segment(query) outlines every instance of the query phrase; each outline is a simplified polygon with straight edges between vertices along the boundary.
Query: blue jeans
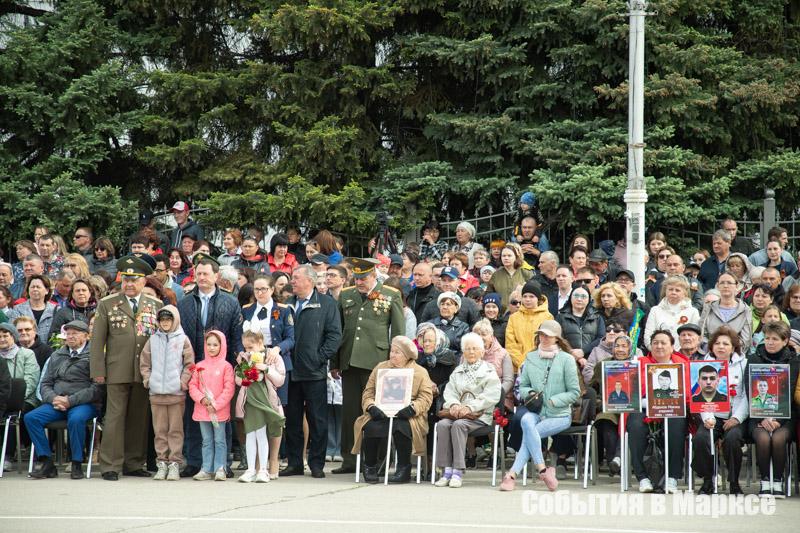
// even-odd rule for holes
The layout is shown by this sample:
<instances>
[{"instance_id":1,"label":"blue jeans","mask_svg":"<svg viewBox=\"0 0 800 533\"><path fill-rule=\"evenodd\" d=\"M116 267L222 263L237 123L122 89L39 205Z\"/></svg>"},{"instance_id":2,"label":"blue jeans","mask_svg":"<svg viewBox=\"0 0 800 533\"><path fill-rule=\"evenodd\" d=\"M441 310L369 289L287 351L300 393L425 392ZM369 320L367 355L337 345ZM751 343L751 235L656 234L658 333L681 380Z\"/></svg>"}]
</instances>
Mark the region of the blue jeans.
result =
<instances>
[{"instance_id":1,"label":"blue jeans","mask_svg":"<svg viewBox=\"0 0 800 533\"><path fill-rule=\"evenodd\" d=\"M332 456L337 456L341 455L341 449L340 445L341 439L341 420L342 406L340 405L328 404L328 424L327 455Z\"/></svg>"},{"instance_id":2,"label":"blue jeans","mask_svg":"<svg viewBox=\"0 0 800 533\"><path fill-rule=\"evenodd\" d=\"M221 421L216 429L211 422L199 422L200 431L202 436L202 471L210 473L225 467L227 459L226 423Z\"/></svg>"},{"instance_id":3,"label":"blue jeans","mask_svg":"<svg viewBox=\"0 0 800 533\"><path fill-rule=\"evenodd\" d=\"M542 452L542 439L559 433L570 427L571 423L571 417L542 418L540 414L528 412L522 417L521 424L523 433L522 436L522 444L517 454L511 470L518 473L522 472L524 465L532 458L534 465L544 464L544 460Z\"/></svg>"},{"instance_id":4,"label":"blue jeans","mask_svg":"<svg viewBox=\"0 0 800 533\"><path fill-rule=\"evenodd\" d=\"M58 421L66 420L71 457L72 461L82 462L86 433L86 423L97 416L97 410L93 404L82 404L69 408L66 412L57 410L50 404L44 404L24 415L25 424L29 435L34 446L37 457L50 457L51 453L50 444L45 434L45 426L50 423Z\"/></svg>"}]
</instances>

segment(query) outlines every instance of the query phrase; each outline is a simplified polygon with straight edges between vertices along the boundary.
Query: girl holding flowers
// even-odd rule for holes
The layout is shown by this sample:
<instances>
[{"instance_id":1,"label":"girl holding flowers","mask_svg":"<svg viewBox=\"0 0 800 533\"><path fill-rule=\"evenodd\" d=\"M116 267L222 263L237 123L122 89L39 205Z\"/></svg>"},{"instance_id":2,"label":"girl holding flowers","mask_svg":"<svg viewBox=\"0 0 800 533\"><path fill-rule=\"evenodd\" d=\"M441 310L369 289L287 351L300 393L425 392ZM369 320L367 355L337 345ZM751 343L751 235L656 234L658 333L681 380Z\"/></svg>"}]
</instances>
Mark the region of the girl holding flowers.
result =
<instances>
[{"instance_id":1,"label":"girl holding flowers","mask_svg":"<svg viewBox=\"0 0 800 533\"><path fill-rule=\"evenodd\" d=\"M271 365L265 362L265 355L264 337L260 331L247 330L243 333L242 340L245 351L239 355L235 378L236 384L241 386L236 404L236 416L243 420L246 436L245 440L248 470L238 478L240 482L258 482L265 483L277 477L277 455L285 419L281 403L278 398L277 389L285 382L285 368L281 357L273 358ZM274 473L268 473L267 468L268 461L276 466ZM260 467L256 473L256 463ZM267 439L269 435L269 446Z\"/></svg>"}]
</instances>

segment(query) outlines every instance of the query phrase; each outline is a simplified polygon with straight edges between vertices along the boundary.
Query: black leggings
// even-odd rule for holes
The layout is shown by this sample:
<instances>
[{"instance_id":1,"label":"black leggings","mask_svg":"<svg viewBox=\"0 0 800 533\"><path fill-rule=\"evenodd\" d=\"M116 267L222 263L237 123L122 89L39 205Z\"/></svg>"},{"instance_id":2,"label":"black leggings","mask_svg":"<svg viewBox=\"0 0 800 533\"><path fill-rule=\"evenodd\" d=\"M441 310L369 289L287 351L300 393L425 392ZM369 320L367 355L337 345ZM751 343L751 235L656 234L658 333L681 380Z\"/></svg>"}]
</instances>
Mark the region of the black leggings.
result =
<instances>
[{"instance_id":1,"label":"black leggings","mask_svg":"<svg viewBox=\"0 0 800 533\"><path fill-rule=\"evenodd\" d=\"M597 427L598 435L600 439L602 455L607 462L611 462L613 458L620 456L619 434L619 426L610 420L604 419L596 421L595 426Z\"/></svg>"},{"instance_id":2,"label":"black leggings","mask_svg":"<svg viewBox=\"0 0 800 533\"><path fill-rule=\"evenodd\" d=\"M769 480L770 476L770 459L772 460L773 472L773 480L782 480L784 475L786 460L786 449L791 437L791 430L789 423L774 431L771 436L765 429L759 426L754 426L752 432L752 438L756 446L756 459L762 480Z\"/></svg>"},{"instance_id":3,"label":"black leggings","mask_svg":"<svg viewBox=\"0 0 800 533\"><path fill-rule=\"evenodd\" d=\"M376 466L378 461L379 451L381 450L385 451L386 442L385 438L369 437L365 437L363 443L364 464L371 467ZM397 452L397 466L402 466L409 465L412 448L412 444L411 439L401 432L394 430L392 440Z\"/></svg>"}]
</instances>

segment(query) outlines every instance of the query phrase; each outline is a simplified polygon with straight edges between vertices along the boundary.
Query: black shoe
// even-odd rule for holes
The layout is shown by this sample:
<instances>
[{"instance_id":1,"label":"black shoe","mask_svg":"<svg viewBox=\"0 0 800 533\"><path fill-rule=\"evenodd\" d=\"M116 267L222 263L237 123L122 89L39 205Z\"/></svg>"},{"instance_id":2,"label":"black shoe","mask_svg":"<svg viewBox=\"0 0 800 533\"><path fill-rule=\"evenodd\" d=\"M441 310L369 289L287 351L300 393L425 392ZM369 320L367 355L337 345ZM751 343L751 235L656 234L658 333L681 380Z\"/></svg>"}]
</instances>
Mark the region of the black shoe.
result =
<instances>
[{"instance_id":1,"label":"black shoe","mask_svg":"<svg viewBox=\"0 0 800 533\"><path fill-rule=\"evenodd\" d=\"M377 472L377 466L368 466L364 465L364 481L370 484L377 484L379 480Z\"/></svg>"},{"instance_id":2,"label":"black shoe","mask_svg":"<svg viewBox=\"0 0 800 533\"><path fill-rule=\"evenodd\" d=\"M474 456L469 456L465 458L465 467L468 468L476 468L477 462L477 455L472 455Z\"/></svg>"},{"instance_id":3,"label":"black shoe","mask_svg":"<svg viewBox=\"0 0 800 533\"><path fill-rule=\"evenodd\" d=\"M353 465L346 465L343 463L341 467L332 470L331 473L334 474L354 474L355 472L355 466Z\"/></svg>"},{"instance_id":4,"label":"black shoe","mask_svg":"<svg viewBox=\"0 0 800 533\"><path fill-rule=\"evenodd\" d=\"M224 468L225 474L226 474L226 478L229 479L234 477L234 474L232 470L229 466L226 465Z\"/></svg>"},{"instance_id":5,"label":"black shoe","mask_svg":"<svg viewBox=\"0 0 800 533\"><path fill-rule=\"evenodd\" d=\"M245 456L240 461L237 467L237 470L247 470L248 468L248 464Z\"/></svg>"},{"instance_id":6,"label":"black shoe","mask_svg":"<svg viewBox=\"0 0 800 533\"><path fill-rule=\"evenodd\" d=\"M120 478L117 472L109 471L110 472L106 472L102 473L102 479L109 481L116 481Z\"/></svg>"},{"instance_id":7,"label":"black shoe","mask_svg":"<svg viewBox=\"0 0 800 533\"><path fill-rule=\"evenodd\" d=\"M613 460L612 460L608 462L609 476L612 477L616 475L620 475L621 469L621 465L617 462Z\"/></svg>"},{"instance_id":8,"label":"black shoe","mask_svg":"<svg viewBox=\"0 0 800 533\"><path fill-rule=\"evenodd\" d=\"M405 465L401 465L396 467L395 473L390 476L388 482L398 484L405 483L409 483L411 479L411 464L407 464Z\"/></svg>"},{"instance_id":9,"label":"black shoe","mask_svg":"<svg viewBox=\"0 0 800 533\"><path fill-rule=\"evenodd\" d=\"M132 477L137 477L148 478L152 476L152 474L146 470L142 469L135 470L123 470L123 476Z\"/></svg>"},{"instance_id":10,"label":"black shoe","mask_svg":"<svg viewBox=\"0 0 800 533\"><path fill-rule=\"evenodd\" d=\"M730 482L729 489L729 494L732 495L740 495L744 494L738 482Z\"/></svg>"},{"instance_id":11,"label":"black shoe","mask_svg":"<svg viewBox=\"0 0 800 533\"><path fill-rule=\"evenodd\" d=\"M54 478L58 476L57 468L51 458L48 457L41 467L40 469L36 470L30 474L30 478L35 479L39 479Z\"/></svg>"},{"instance_id":12,"label":"black shoe","mask_svg":"<svg viewBox=\"0 0 800 533\"><path fill-rule=\"evenodd\" d=\"M714 492L713 480L709 479L705 479L701 487L698 492L698 494L705 495L712 495Z\"/></svg>"},{"instance_id":13,"label":"black shoe","mask_svg":"<svg viewBox=\"0 0 800 533\"><path fill-rule=\"evenodd\" d=\"M311 476L314 478L324 478L326 477L324 471L321 469L312 469L311 472Z\"/></svg>"},{"instance_id":14,"label":"black shoe","mask_svg":"<svg viewBox=\"0 0 800 533\"><path fill-rule=\"evenodd\" d=\"M197 474L200 470L200 468L196 466L192 465L187 465L180 473L180 478L190 478Z\"/></svg>"},{"instance_id":15,"label":"black shoe","mask_svg":"<svg viewBox=\"0 0 800 533\"><path fill-rule=\"evenodd\" d=\"M82 469L82 463L77 461L72 461L71 473L70 474L71 479L76 480L81 479L84 477Z\"/></svg>"},{"instance_id":16,"label":"black shoe","mask_svg":"<svg viewBox=\"0 0 800 533\"><path fill-rule=\"evenodd\" d=\"M287 466L279 471L279 477L293 476L300 475L300 476L304 475L304 468L299 466Z\"/></svg>"}]
</instances>

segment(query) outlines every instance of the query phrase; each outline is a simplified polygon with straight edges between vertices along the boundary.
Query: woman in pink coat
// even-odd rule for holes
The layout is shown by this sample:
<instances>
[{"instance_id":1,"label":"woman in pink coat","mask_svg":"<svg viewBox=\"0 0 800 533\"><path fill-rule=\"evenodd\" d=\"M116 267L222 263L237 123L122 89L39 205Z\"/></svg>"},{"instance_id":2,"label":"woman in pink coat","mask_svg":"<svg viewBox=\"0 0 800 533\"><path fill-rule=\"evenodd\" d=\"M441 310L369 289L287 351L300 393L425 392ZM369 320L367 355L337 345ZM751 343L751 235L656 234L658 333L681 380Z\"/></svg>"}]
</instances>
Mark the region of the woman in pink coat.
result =
<instances>
[{"instance_id":1,"label":"woman in pink coat","mask_svg":"<svg viewBox=\"0 0 800 533\"><path fill-rule=\"evenodd\" d=\"M194 365L189 385L189 394L195 403L192 418L199 423L202 436L202 469L194 476L194 480L207 480L226 481L225 469L227 457L227 448L224 423L230 419L230 405L235 389L233 367L226 361L227 347L226 339L222 331L212 330L205 334L205 359Z\"/></svg>"}]
</instances>

